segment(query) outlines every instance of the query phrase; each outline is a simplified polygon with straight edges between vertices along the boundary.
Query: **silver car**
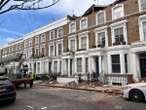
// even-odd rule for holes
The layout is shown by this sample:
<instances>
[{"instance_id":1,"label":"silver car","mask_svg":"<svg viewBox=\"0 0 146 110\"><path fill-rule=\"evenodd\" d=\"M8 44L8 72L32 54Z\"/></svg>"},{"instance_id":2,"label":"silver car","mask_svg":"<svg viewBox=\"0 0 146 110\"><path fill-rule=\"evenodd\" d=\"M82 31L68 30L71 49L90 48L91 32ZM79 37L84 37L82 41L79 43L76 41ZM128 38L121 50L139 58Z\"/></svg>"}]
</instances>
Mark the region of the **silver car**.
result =
<instances>
[{"instance_id":1,"label":"silver car","mask_svg":"<svg viewBox=\"0 0 146 110\"><path fill-rule=\"evenodd\" d=\"M132 100L130 101L141 102L146 100L146 83L133 83L135 84L130 84L123 87L123 97Z\"/></svg>"}]
</instances>

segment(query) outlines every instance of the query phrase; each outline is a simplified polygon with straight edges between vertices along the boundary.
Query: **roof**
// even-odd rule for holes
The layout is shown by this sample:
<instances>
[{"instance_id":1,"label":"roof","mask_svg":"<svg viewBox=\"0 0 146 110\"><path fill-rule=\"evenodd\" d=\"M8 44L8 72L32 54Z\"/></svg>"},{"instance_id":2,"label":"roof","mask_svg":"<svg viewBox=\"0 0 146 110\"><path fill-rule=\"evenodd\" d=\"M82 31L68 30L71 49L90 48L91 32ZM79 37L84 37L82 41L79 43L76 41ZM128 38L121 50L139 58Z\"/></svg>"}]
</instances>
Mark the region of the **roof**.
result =
<instances>
[{"instance_id":1,"label":"roof","mask_svg":"<svg viewBox=\"0 0 146 110\"><path fill-rule=\"evenodd\" d=\"M87 11L84 11L86 12L82 15L84 16L88 15L93 12L96 11L98 11L103 9L107 6L101 5L97 5L93 4L90 8L89 7Z\"/></svg>"},{"instance_id":2,"label":"roof","mask_svg":"<svg viewBox=\"0 0 146 110\"><path fill-rule=\"evenodd\" d=\"M125 0L115 0L114 2L109 5L115 5L124 1L127 1Z\"/></svg>"}]
</instances>

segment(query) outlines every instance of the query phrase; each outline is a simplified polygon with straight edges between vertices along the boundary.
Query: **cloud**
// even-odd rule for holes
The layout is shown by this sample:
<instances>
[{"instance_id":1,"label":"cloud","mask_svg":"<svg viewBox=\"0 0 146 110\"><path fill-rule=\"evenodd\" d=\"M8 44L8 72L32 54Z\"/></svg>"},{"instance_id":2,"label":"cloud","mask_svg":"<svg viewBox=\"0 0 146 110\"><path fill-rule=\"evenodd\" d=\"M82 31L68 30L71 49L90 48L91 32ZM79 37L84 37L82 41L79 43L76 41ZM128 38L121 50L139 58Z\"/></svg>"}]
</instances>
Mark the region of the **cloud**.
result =
<instances>
[{"instance_id":1,"label":"cloud","mask_svg":"<svg viewBox=\"0 0 146 110\"><path fill-rule=\"evenodd\" d=\"M9 30L6 28L4 28L0 27L0 31L3 32L12 34L22 36L23 34L22 33L11 30Z\"/></svg>"},{"instance_id":2,"label":"cloud","mask_svg":"<svg viewBox=\"0 0 146 110\"><path fill-rule=\"evenodd\" d=\"M59 3L43 11L49 12L48 11L54 12L52 13L57 13L72 14L80 15L82 14L93 4L106 5L113 2L114 1L116 0L98 0L98 3L97 0L60 0Z\"/></svg>"},{"instance_id":3,"label":"cloud","mask_svg":"<svg viewBox=\"0 0 146 110\"><path fill-rule=\"evenodd\" d=\"M15 38L9 37L8 38L7 37L5 41L7 42L11 42L15 40Z\"/></svg>"}]
</instances>

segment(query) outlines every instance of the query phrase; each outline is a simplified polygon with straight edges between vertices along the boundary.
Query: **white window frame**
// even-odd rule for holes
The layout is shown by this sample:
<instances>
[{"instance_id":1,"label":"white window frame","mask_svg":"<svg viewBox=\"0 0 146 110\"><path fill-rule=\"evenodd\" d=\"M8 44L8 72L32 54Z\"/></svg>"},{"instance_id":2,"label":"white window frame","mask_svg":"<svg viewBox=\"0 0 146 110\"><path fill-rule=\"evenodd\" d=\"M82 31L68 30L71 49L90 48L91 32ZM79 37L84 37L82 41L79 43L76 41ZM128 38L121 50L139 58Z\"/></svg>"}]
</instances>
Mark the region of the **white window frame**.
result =
<instances>
[{"instance_id":1,"label":"white window frame","mask_svg":"<svg viewBox=\"0 0 146 110\"><path fill-rule=\"evenodd\" d=\"M49 33L49 41L55 39L55 30L51 30ZM51 34L51 33L53 33L53 39Z\"/></svg>"},{"instance_id":2,"label":"white window frame","mask_svg":"<svg viewBox=\"0 0 146 110\"><path fill-rule=\"evenodd\" d=\"M35 36L35 45L38 44L39 44L39 36ZM36 43L36 41L37 41L37 42Z\"/></svg>"},{"instance_id":3,"label":"white window frame","mask_svg":"<svg viewBox=\"0 0 146 110\"><path fill-rule=\"evenodd\" d=\"M36 48L35 46L35 55L39 55L38 56L40 55L40 50L38 45ZM36 53L36 49L38 49L38 54Z\"/></svg>"},{"instance_id":4,"label":"white window frame","mask_svg":"<svg viewBox=\"0 0 146 110\"><path fill-rule=\"evenodd\" d=\"M144 38L143 26L143 22L146 22L146 15L142 15L144 16L140 16L139 19L139 31L140 37L140 41L145 41Z\"/></svg>"},{"instance_id":5,"label":"white window frame","mask_svg":"<svg viewBox=\"0 0 146 110\"><path fill-rule=\"evenodd\" d=\"M139 11L142 12L142 11L146 11L146 10L142 10L141 4L141 0L138 0L139 7Z\"/></svg>"},{"instance_id":6,"label":"white window frame","mask_svg":"<svg viewBox=\"0 0 146 110\"><path fill-rule=\"evenodd\" d=\"M98 47L98 34L104 32L105 34L105 47L108 47L108 37L107 26L104 27L97 29L96 28L95 37L96 35L95 40L96 47Z\"/></svg>"},{"instance_id":7,"label":"white window frame","mask_svg":"<svg viewBox=\"0 0 146 110\"><path fill-rule=\"evenodd\" d=\"M42 54L42 48L44 48L44 57L46 54L46 48L45 44L44 44L40 46L40 51Z\"/></svg>"},{"instance_id":8,"label":"white window frame","mask_svg":"<svg viewBox=\"0 0 146 110\"><path fill-rule=\"evenodd\" d=\"M125 14L124 9L124 4L116 4L112 9L112 20L114 20L124 17ZM113 17L115 16L114 13L114 9L118 7L122 7L122 16L118 18Z\"/></svg>"},{"instance_id":9,"label":"white window frame","mask_svg":"<svg viewBox=\"0 0 146 110\"><path fill-rule=\"evenodd\" d=\"M76 36L71 36L72 37L69 37L68 42L68 46L69 50L71 50L71 46L70 43L71 45L71 40L75 40L75 50L74 51L78 50L77 49L77 43Z\"/></svg>"},{"instance_id":10,"label":"white window frame","mask_svg":"<svg viewBox=\"0 0 146 110\"><path fill-rule=\"evenodd\" d=\"M40 35L41 39L41 43L42 43L46 42L46 38L45 33L44 33Z\"/></svg>"},{"instance_id":11,"label":"white window frame","mask_svg":"<svg viewBox=\"0 0 146 110\"><path fill-rule=\"evenodd\" d=\"M87 29L88 27L88 18L87 17L83 17L80 21L80 30ZM82 27L82 24L81 24L84 19L86 22L86 26L84 27Z\"/></svg>"},{"instance_id":12,"label":"white window frame","mask_svg":"<svg viewBox=\"0 0 146 110\"><path fill-rule=\"evenodd\" d=\"M97 12L96 17L96 25L104 24L106 21L106 13L103 9L102 11ZM103 13L104 15L104 23L98 23L98 15L100 14Z\"/></svg>"},{"instance_id":13,"label":"white window frame","mask_svg":"<svg viewBox=\"0 0 146 110\"><path fill-rule=\"evenodd\" d=\"M115 44L115 35L114 30L119 28L123 28L124 42L125 40L126 44L128 43L128 39L127 30L127 24L126 26L127 21L125 20L119 22L112 24L111 23L111 28L112 42L112 46L114 42Z\"/></svg>"},{"instance_id":14,"label":"white window frame","mask_svg":"<svg viewBox=\"0 0 146 110\"><path fill-rule=\"evenodd\" d=\"M76 57L76 72L78 73L82 73L83 71L83 65L84 67L83 61L83 57ZM81 59L81 70L82 71L78 72L78 63L77 59Z\"/></svg>"},{"instance_id":15,"label":"white window frame","mask_svg":"<svg viewBox=\"0 0 146 110\"><path fill-rule=\"evenodd\" d=\"M62 47L62 55L63 53L63 42L58 42L57 45L57 50L56 51L58 52L56 52L59 57L59 46L61 43Z\"/></svg>"},{"instance_id":16,"label":"white window frame","mask_svg":"<svg viewBox=\"0 0 146 110\"><path fill-rule=\"evenodd\" d=\"M64 32L63 27L61 27L57 29L57 38L63 37L64 36ZM59 32L60 28L62 30L62 34L63 35L59 36Z\"/></svg>"},{"instance_id":17,"label":"white window frame","mask_svg":"<svg viewBox=\"0 0 146 110\"><path fill-rule=\"evenodd\" d=\"M81 39L84 37L86 37L86 50L90 49L89 48L89 37L88 32L83 33L79 34L79 49L83 49L81 47Z\"/></svg>"},{"instance_id":18,"label":"white window frame","mask_svg":"<svg viewBox=\"0 0 146 110\"><path fill-rule=\"evenodd\" d=\"M49 47L49 56L51 56L51 57L54 56L55 56L55 45L54 44L50 44ZM51 46L53 46L53 51L52 56L51 54Z\"/></svg>"},{"instance_id":19,"label":"white window frame","mask_svg":"<svg viewBox=\"0 0 146 110\"><path fill-rule=\"evenodd\" d=\"M69 33L73 33L76 32L76 22L74 21L70 23L69 26ZM75 25L75 29L73 31L71 27L72 23L73 24Z\"/></svg>"}]
</instances>

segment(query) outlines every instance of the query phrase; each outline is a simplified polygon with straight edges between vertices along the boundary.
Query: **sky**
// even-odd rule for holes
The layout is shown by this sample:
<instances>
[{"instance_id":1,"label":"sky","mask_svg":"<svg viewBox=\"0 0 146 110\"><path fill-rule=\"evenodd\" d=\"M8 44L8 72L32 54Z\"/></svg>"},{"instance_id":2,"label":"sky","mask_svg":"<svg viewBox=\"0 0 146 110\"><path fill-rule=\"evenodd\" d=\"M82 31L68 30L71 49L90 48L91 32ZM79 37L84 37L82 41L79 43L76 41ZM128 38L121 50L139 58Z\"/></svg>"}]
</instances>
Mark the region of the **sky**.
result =
<instances>
[{"instance_id":1,"label":"sky","mask_svg":"<svg viewBox=\"0 0 146 110\"><path fill-rule=\"evenodd\" d=\"M38 28L46 25L54 21L64 17L68 15L72 15L74 14L79 16L80 15L81 15L93 4L105 5L111 3L116 0L60 0L57 4L53 6L46 9L41 10L29 11L11 11L0 15L0 46L1 46L18 38L22 37L26 34Z\"/></svg>"}]
</instances>

